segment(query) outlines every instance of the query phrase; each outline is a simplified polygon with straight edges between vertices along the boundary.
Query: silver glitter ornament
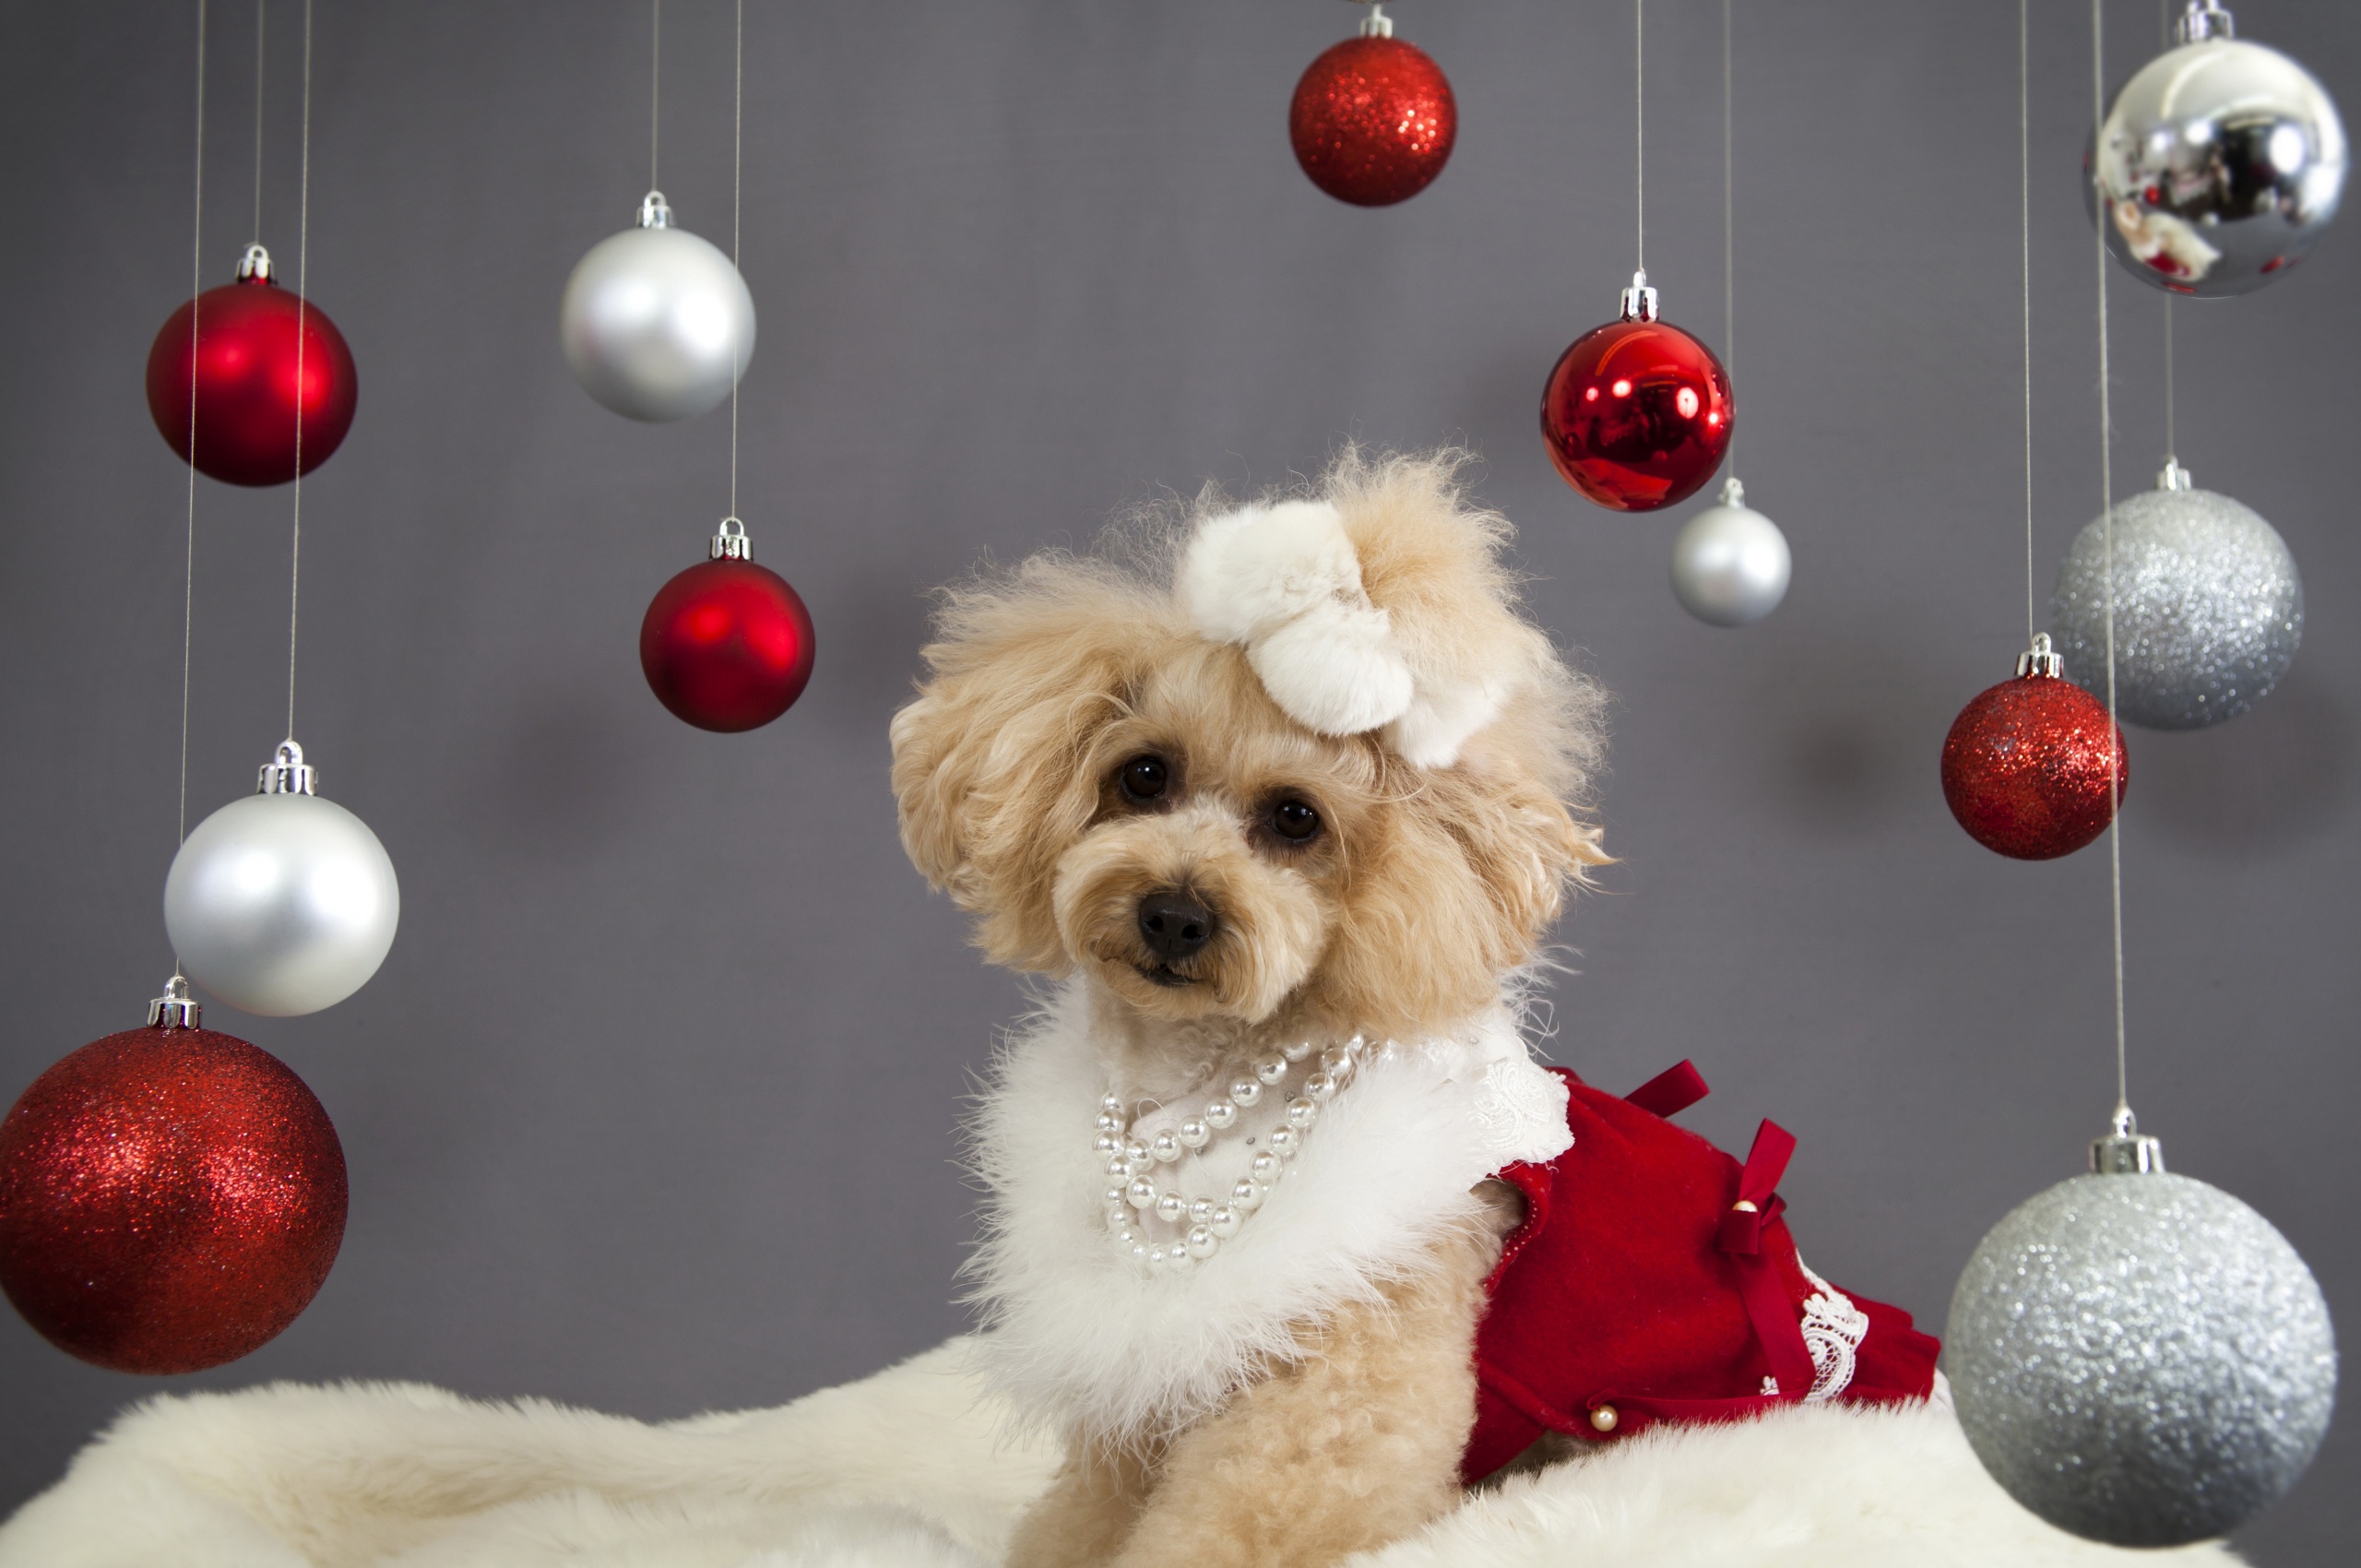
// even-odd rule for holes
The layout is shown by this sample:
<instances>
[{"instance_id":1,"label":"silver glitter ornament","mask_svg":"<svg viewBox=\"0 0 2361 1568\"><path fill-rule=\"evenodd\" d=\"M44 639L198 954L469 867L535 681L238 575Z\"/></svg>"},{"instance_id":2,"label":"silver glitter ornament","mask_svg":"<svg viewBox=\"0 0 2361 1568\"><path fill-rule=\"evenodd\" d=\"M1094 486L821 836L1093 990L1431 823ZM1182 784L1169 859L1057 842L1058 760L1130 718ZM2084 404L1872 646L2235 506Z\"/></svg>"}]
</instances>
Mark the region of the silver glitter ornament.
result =
<instances>
[{"instance_id":1,"label":"silver glitter ornament","mask_svg":"<svg viewBox=\"0 0 2361 1568\"><path fill-rule=\"evenodd\" d=\"M2244 713L2265 696L2288 670L2302 637L2303 595L2300 576L2285 542L2262 517L2232 498L2191 488L2187 471L2168 463L2156 490L2132 496L2116 506L2114 533L2116 678L2119 718L2126 722L2164 731L2207 727ZM2053 635L2069 677L2103 698L2106 691L2106 540L2102 520L2082 529L2061 564L2050 608Z\"/></svg>"},{"instance_id":2,"label":"silver glitter ornament","mask_svg":"<svg viewBox=\"0 0 2361 1568\"><path fill-rule=\"evenodd\" d=\"M2289 1490L2312 1460L2329 1424L2337 1380L2333 1334L2323 1296L2299 1255L2268 1222L2238 1200L2204 1182L2164 1173L2155 1140L2138 1136L2126 1111L2115 1134L2094 1145L2094 1173L2054 1185L2009 1214L1978 1246L1955 1289L1942 1353L1959 1419L1980 1461L2018 1503L2063 1530L2120 1546L2162 1547L2217 1537L2243 1524Z\"/></svg>"},{"instance_id":3,"label":"silver glitter ornament","mask_svg":"<svg viewBox=\"0 0 2361 1568\"><path fill-rule=\"evenodd\" d=\"M2103 209L2108 249L2131 273L2161 290L2202 297L2230 297L2262 288L2305 255L2336 213L2347 164L2346 140L2334 103L2319 82L2296 62L2272 49L2234 38L2230 15L2207 0L2192 0L2178 27L2182 44L2150 62L2118 94L2097 134L2086 198Z\"/></svg>"},{"instance_id":4,"label":"silver glitter ornament","mask_svg":"<svg viewBox=\"0 0 2361 1568\"><path fill-rule=\"evenodd\" d=\"M673 227L671 211L659 192L651 192L642 204L637 227L613 235L592 247L577 264L566 285L561 309L561 341L568 364L584 388L602 405L631 419L670 422L704 413L727 398L750 361L757 332L753 305L744 280L729 256L695 234Z\"/></svg>"},{"instance_id":5,"label":"silver glitter ornament","mask_svg":"<svg viewBox=\"0 0 2361 1568\"><path fill-rule=\"evenodd\" d=\"M1691 614L1709 624L1732 628L1760 621L1778 606L1789 586L1792 564L1790 550L1781 531L1767 517L1745 505L1743 487L1734 476L1725 482L1721 502L1692 517L1675 537L1670 567L1671 585L1679 601Z\"/></svg>"}]
</instances>

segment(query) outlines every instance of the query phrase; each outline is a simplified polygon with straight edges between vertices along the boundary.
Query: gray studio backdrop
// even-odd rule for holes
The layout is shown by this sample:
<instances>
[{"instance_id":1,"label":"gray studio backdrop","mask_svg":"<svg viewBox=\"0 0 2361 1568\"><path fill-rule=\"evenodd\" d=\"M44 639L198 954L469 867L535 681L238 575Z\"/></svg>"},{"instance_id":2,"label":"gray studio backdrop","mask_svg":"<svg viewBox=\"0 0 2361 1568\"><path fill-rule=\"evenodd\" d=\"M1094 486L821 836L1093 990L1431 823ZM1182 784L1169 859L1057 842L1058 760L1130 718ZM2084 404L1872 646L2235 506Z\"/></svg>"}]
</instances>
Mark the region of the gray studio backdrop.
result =
<instances>
[{"instance_id":1,"label":"gray studio backdrop","mask_svg":"<svg viewBox=\"0 0 2361 1568\"><path fill-rule=\"evenodd\" d=\"M818 622L817 676L785 719L742 737L692 731L656 705L635 666L638 617L724 510L728 417L636 427L592 405L557 354L557 294L580 252L629 221L647 178L647 4L320 1L317 14L309 272L362 367L358 422L305 490L299 739L397 863L405 910L392 957L356 999L302 1020L208 1014L296 1067L337 1119L353 1182L344 1254L313 1309L250 1360L194 1379L137 1381L74 1363L0 1313L0 1508L42 1488L112 1413L149 1393L285 1379L410 1379L660 1417L776 1402L872 1370L952 1334L973 1196L954 1166L955 1119L1021 987L983 968L899 853L886 783L888 716L909 690L932 584L1039 546L1085 541L1117 505L1212 478L1242 491L1318 466L1339 440L1476 447L1481 494L1516 521L1535 612L1618 695L1602 814L1618 863L1566 921L1551 1055L1619 1089L1691 1055L1715 1087L1690 1121L1733 1148L1769 1113L1802 1139L1786 1190L1815 1266L1940 1324L1958 1265L2007 1207L2077 1168L2112 1099L2106 855L2007 862L1952 824L1935 779L1947 724L2023 647L2014 6L1741 2L1737 26L1738 458L1750 498L1789 532L1796 583L1770 622L1735 634L1689 621L1664 582L1674 517L1609 516L1555 479L1533 428L1538 386L1562 345L1609 315L1632 267L1631 6L1403 0L1398 23L1452 74L1464 122L1449 172L1406 206L1365 212L1316 194L1287 156L1283 113L1295 75L1358 14L1336 0L747 6L743 263L762 319L744 396L742 509L762 559L796 582ZM159 900L173 842L184 479L142 405L145 352L190 279L192 4L7 5L0 12L0 105L14 216L0 244L0 1101L83 1040L134 1024L171 966ZM2360 1334L2352 893L2361 873L2361 581L2351 436L2361 213L2257 297L2180 309L2180 457L2278 525L2302 564L2311 617L2293 675L2260 711L2213 732L2133 735L2123 842L2133 1099L2176 1165L2250 1200L2309 1258L2349 1335ZM2035 16L2033 255L2039 592L2099 496L2093 254L2075 184L2090 100L2086 7L2049 2ZM246 790L282 727L289 495L198 484L190 794L199 814ZM1722 344L1719 6L1661 0L1648 17L1648 261L1669 317ZM730 5L666 6L662 184L685 226L728 242ZM252 8L214 5L203 272L225 282L251 228ZM2161 297L2114 280L2118 484L2146 484L2162 455ZM2361 1435L2343 1423L2298 1494L2249 1533L2263 1563L2323 1562L2361 1527ZM2250 0L2238 18L2361 108L2361 9L2334 0ZM263 239L294 263L299 6L270 10ZM2111 5L2110 81L2153 51L2155 0Z\"/></svg>"}]
</instances>

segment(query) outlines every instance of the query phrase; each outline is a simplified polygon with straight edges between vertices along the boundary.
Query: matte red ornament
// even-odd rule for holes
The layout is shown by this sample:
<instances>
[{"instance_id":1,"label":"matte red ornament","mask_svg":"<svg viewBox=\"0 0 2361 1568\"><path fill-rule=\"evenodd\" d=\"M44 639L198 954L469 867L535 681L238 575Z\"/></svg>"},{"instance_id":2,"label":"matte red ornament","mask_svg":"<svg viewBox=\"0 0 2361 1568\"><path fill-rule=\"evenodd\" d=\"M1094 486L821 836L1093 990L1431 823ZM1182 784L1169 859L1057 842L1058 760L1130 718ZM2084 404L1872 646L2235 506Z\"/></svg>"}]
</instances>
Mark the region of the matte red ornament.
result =
<instances>
[{"instance_id":1,"label":"matte red ornament","mask_svg":"<svg viewBox=\"0 0 2361 1568\"><path fill-rule=\"evenodd\" d=\"M2110 722L2105 705L2065 677L2044 635L2020 661L2020 675L1980 693L1957 717L1943 745L1941 773L1944 795L1954 816L1973 838L1996 852L2021 860L2051 860L2082 849L2106 830L2129 785L2121 731Z\"/></svg>"},{"instance_id":2,"label":"matte red ornament","mask_svg":"<svg viewBox=\"0 0 2361 1568\"><path fill-rule=\"evenodd\" d=\"M715 539L716 558L680 572L657 593L645 616L640 637L640 659L648 684L664 706L685 722L712 731L735 732L757 728L777 719L801 695L813 673L815 636L809 612L797 592L782 577L748 559L742 525L734 536L728 531L733 517Z\"/></svg>"},{"instance_id":3,"label":"matte red ornament","mask_svg":"<svg viewBox=\"0 0 2361 1568\"><path fill-rule=\"evenodd\" d=\"M1560 476L1588 499L1613 511L1645 512L1678 504L1705 486L1722 462L1734 429L1734 405L1728 374L1714 353L1689 333L1655 318L1655 296L1641 273L1626 294L1624 317L1584 335L1564 351L1550 374L1541 400L1540 425L1550 457Z\"/></svg>"},{"instance_id":4,"label":"matte red ornament","mask_svg":"<svg viewBox=\"0 0 2361 1568\"><path fill-rule=\"evenodd\" d=\"M1338 43L1319 56L1298 81L1289 110L1289 135L1298 161L1313 183L1329 195L1350 204L1375 208L1398 203L1424 190L1442 171L1455 141L1456 105L1450 85L1440 66L1418 47L1391 36L1391 20L1377 17L1378 30Z\"/></svg>"},{"instance_id":5,"label":"matte red ornament","mask_svg":"<svg viewBox=\"0 0 2361 1568\"><path fill-rule=\"evenodd\" d=\"M303 1080L269 1054L231 1036L194 1027L151 1027L107 1036L66 1056L36 1080L0 1123L0 1288L30 1324L61 1350L102 1367L142 1375L189 1372L240 1359L277 1336L312 1301L340 1249L347 1214L347 1175L340 1145L327 1115Z\"/></svg>"},{"instance_id":6,"label":"matte red ornament","mask_svg":"<svg viewBox=\"0 0 2361 1568\"><path fill-rule=\"evenodd\" d=\"M301 402L302 470L308 474L333 455L350 428L357 401L357 371L346 341L325 312L273 281L267 254L251 246L237 282L210 290L176 310L157 335L148 362L146 386L148 408L161 435L184 462L191 458L191 397L195 397L195 467L223 483L265 487L292 481L297 473L299 313L302 337Z\"/></svg>"}]
</instances>

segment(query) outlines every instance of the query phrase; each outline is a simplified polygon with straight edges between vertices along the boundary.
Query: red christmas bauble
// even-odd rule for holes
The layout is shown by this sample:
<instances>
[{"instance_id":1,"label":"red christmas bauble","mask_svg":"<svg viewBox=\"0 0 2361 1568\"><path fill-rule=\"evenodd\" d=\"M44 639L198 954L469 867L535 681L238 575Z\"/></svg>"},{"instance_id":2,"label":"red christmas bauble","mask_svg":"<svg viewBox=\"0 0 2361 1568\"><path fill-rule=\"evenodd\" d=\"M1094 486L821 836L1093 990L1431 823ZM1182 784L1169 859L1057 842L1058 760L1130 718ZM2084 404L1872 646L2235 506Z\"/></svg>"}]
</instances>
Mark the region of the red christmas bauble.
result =
<instances>
[{"instance_id":1,"label":"red christmas bauble","mask_svg":"<svg viewBox=\"0 0 2361 1568\"><path fill-rule=\"evenodd\" d=\"M151 1027L112 1035L76 1051L36 1079L0 1123L0 1288L30 1324L59 1348L101 1367L146 1375L193 1372L242 1358L278 1335L312 1301L340 1249L347 1214L347 1174L339 1141L320 1102L292 1071L252 1044L213 1030Z\"/></svg>"},{"instance_id":2,"label":"red christmas bauble","mask_svg":"<svg viewBox=\"0 0 2361 1568\"><path fill-rule=\"evenodd\" d=\"M1560 356L1546 385L1540 410L1541 427L1552 461L1564 480L1595 503L1617 511L1645 512L1678 504L1701 490L1718 468L1730 441L1735 416L1728 374L1712 351L1688 333L1659 320L1628 318L1600 327L1579 339Z\"/></svg>"},{"instance_id":3,"label":"red christmas bauble","mask_svg":"<svg viewBox=\"0 0 2361 1568\"><path fill-rule=\"evenodd\" d=\"M795 702L810 679L814 659L814 635L810 614L797 592L781 576L749 560L724 557L692 566L671 578L651 600L641 628L640 653L644 672L656 695L675 716L698 728L725 732L749 731L772 721Z\"/></svg>"},{"instance_id":4,"label":"red christmas bauble","mask_svg":"<svg viewBox=\"0 0 2361 1568\"><path fill-rule=\"evenodd\" d=\"M1323 53L1308 67L1296 87L1289 112L1289 134L1296 157L1308 176L1324 192L1345 202L1366 207L1393 205L1418 193L1441 173L1455 140L1456 108L1450 84L1439 65L1417 46L1387 35L1348 39Z\"/></svg>"},{"instance_id":5,"label":"red christmas bauble","mask_svg":"<svg viewBox=\"0 0 2361 1568\"><path fill-rule=\"evenodd\" d=\"M1945 798L1958 823L1980 844L2001 854L2022 860L2048 860L2074 852L2103 834L2129 783L2121 731L2110 723L2105 705L2061 675L2033 672L2000 683L1974 698L1957 717L1944 742L1940 772ZM2110 804L2110 735L2115 802Z\"/></svg>"},{"instance_id":6,"label":"red christmas bauble","mask_svg":"<svg viewBox=\"0 0 2361 1568\"><path fill-rule=\"evenodd\" d=\"M298 296L261 275L208 291L175 312L159 331L148 362L146 386L148 408L160 434L184 462L190 459L192 395L195 400L195 467L210 478L234 484L267 487L296 477ZM331 320L314 303L301 304L303 359L301 370L302 470L308 474L333 455L350 428L357 402L357 372L348 345Z\"/></svg>"}]
</instances>

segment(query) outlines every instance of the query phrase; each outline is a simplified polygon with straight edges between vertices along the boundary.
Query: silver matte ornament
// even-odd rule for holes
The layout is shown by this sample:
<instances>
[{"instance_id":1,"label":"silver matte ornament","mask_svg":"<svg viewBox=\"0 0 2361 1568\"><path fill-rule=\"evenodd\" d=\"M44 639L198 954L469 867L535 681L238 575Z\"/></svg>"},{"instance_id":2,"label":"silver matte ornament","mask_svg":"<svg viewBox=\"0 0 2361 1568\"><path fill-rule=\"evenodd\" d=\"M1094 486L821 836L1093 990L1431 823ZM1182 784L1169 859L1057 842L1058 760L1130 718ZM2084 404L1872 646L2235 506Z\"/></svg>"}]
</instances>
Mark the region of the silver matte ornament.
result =
<instances>
[{"instance_id":1,"label":"silver matte ornament","mask_svg":"<svg viewBox=\"0 0 2361 1568\"><path fill-rule=\"evenodd\" d=\"M2168 463L2155 490L2132 496L2116 506L2114 534L2116 683L2120 719L2152 729L2188 730L2210 726L2243 713L2267 695L2291 665L2302 637L2304 593L2296 563L2284 541L2262 517L2232 498L2191 488L2187 471ZM2102 519L2082 529L2061 564L2050 608L2054 636L2069 677L2103 698L2106 690L2106 540Z\"/></svg>"},{"instance_id":2,"label":"silver matte ornament","mask_svg":"<svg viewBox=\"0 0 2361 1568\"><path fill-rule=\"evenodd\" d=\"M1752 624L1768 615L1781 602L1791 580L1792 557L1785 537L1769 517L1745 505L1743 486L1735 476L1726 481L1720 503L1694 516L1675 536L1669 576L1676 598L1690 613L1711 625L1733 627Z\"/></svg>"},{"instance_id":3,"label":"silver matte ornament","mask_svg":"<svg viewBox=\"0 0 2361 1568\"><path fill-rule=\"evenodd\" d=\"M2286 54L2235 37L2229 14L2205 0L2192 0L2178 27L2182 43L2147 64L2118 94L2096 136L2089 196L2102 211L2106 243L2118 260L2144 281L2169 291L2204 297L2233 296L2262 288L2304 255L2335 215L2347 166L2346 140L2334 103L2319 82Z\"/></svg>"},{"instance_id":4,"label":"silver matte ornament","mask_svg":"<svg viewBox=\"0 0 2361 1568\"><path fill-rule=\"evenodd\" d=\"M2236 1528L2286 1492L2309 1465L2328 1427L2337 1385L2334 1338L2325 1301L2304 1261L2269 1223L2240 1201L2204 1182L2165 1173L2155 1140L2140 1137L2124 1111L2115 1134L2094 1145L2094 1173L2058 1183L2010 1213L1977 1247L1954 1291L1942 1356L1960 1421L1984 1467L2020 1503L2063 1530L2120 1546L2160 1547L2207 1539Z\"/></svg>"},{"instance_id":5,"label":"silver matte ornament","mask_svg":"<svg viewBox=\"0 0 2361 1568\"><path fill-rule=\"evenodd\" d=\"M637 226L602 241L585 255L567 281L561 310L561 342L571 371L590 396L613 411L647 422L672 422L706 412L727 398L749 362L757 333L753 303L742 276L729 256L700 237L672 226L672 215L660 192L651 192L642 204Z\"/></svg>"},{"instance_id":6,"label":"silver matte ornament","mask_svg":"<svg viewBox=\"0 0 2361 1568\"><path fill-rule=\"evenodd\" d=\"M390 949L399 916L399 892L393 866L379 840L355 814L313 793L314 770L303 764L301 747L290 740L262 769L258 790L215 812L188 835L169 872L163 903L168 933L185 973L219 999L247 1013L281 1017L316 1012L350 996L374 975Z\"/></svg>"}]
</instances>

